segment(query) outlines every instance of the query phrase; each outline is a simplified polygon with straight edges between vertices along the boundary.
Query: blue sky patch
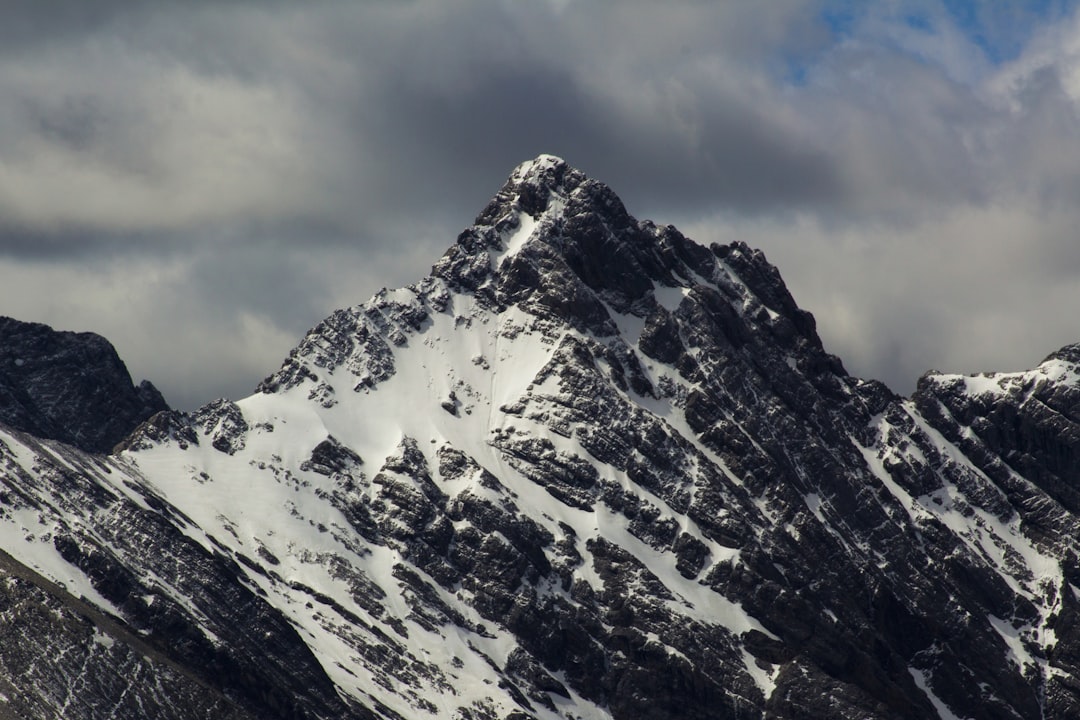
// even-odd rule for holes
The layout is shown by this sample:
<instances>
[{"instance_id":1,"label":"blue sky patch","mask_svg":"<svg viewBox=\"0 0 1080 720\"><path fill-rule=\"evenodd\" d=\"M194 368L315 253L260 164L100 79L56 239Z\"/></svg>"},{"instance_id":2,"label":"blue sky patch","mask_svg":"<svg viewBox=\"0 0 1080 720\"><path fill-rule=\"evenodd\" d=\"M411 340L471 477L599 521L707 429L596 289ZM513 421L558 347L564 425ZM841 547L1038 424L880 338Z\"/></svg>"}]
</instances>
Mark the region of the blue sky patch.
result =
<instances>
[{"instance_id":1,"label":"blue sky patch","mask_svg":"<svg viewBox=\"0 0 1080 720\"><path fill-rule=\"evenodd\" d=\"M1063 21L1074 15L1080 0L936 0L932 2L903 2L895 6L895 19L909 28L932 34L940 33L942 23L950 23L980 49L988 61L996 65L1016 59L1038 29ZM837 43L858 35L861 20L874 9L873 4L856 0L826 0L818 15Z\"/></svg>"}]
</instances>

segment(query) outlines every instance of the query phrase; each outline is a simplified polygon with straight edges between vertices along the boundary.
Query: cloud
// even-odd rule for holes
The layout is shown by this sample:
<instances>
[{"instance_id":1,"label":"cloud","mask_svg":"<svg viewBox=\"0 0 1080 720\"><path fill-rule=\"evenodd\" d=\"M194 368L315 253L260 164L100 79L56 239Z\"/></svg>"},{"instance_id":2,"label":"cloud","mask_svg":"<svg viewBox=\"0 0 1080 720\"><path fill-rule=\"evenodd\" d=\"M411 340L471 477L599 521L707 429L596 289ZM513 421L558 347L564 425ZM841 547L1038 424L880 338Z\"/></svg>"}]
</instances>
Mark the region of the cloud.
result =
<instances>
[{"instance_id":1,"label":"cloud","mask_svg":"<svg viewBox=\"0 0 1080 720\"><path fill-rule=\"evenodd\" d=\"M137 55L122 47L101 48L84 45L36 59L32 65L0 63L0 88L6 99L0 118L4 132L0 137L0 211L5 226L51 231L80 227L120 233L173 231L197 224L293 215L313 204L305 194L318 170L309 165L301 148L301 113L293 99L271 85L240 82L231 77L201 75L183 65Z\"/></svg>"},{"instance_id":2,"label":"cloud","mask_svg":"<svg viewBox=\"0 0 1080 720\"><path fill-rule=\"evenodd\" d=\"M1080 32L1071 4L975 4L929 0L868 4L837 1L622 3L586 2L513 3L473 1L270 3L248 1L106 2L15 3L0 35L0 305L5 313L109 335L137 374L152 377L180 406L250 391L309 327L335 307L362 301L379 287L416 281L521 161L545 151L559 155L612 186L635 215L678 225L702 241L744 239L765 248L850 368L906 389L929 366L958 370L1028 363L1070 340L1067 315L1053 309L1076 302L1075 199L1080 188Z\"/></svg>"}]
</instances>

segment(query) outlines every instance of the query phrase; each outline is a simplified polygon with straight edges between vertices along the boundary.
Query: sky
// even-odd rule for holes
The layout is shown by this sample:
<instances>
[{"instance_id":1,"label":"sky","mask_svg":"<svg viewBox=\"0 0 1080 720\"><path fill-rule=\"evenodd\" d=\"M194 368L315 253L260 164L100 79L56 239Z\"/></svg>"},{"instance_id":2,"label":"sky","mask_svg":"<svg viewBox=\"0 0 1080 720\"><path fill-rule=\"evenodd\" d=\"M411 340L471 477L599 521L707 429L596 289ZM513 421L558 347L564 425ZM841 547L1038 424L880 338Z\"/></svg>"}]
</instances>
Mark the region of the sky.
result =
<instances>
[{"instance_id":1,"label":"sky","mask_svg":"<svg viewBox=\"0 0 1080 720\"><path fill-rule=\"evenodd\" d=\"M668 0L373 0L289 2L282 0L8 0L0 31L0 314L108 337L135 377L152 379L173 406L190 410L217 397L246 397L320 319L381 289L418 281L519 164L542 153L554 154L612 187L635 217L673 224L700 243L747 241L777 265L799 305L813 313L826 346L854 375L877 378L906 395L925 371L972 372L1025 369L1080 337L1080 27L1076 1L841 0Z\"/></svg>"}]
</instances>

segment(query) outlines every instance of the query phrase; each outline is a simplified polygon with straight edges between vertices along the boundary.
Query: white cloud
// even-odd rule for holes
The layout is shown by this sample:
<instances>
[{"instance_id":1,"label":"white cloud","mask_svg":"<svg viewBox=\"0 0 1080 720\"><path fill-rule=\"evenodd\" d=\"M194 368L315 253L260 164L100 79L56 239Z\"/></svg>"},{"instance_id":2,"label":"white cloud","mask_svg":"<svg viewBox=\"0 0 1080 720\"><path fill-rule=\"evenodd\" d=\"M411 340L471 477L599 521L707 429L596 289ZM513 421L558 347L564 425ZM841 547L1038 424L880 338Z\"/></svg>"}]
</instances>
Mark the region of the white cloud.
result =
<instances>
[{"instance_id":1,"label":"white cloud","mask_svg":"<svg viewBox=\"0 0 1080 720\"><path fill-rule=\"evenodd\" d=\"M4 224L46 230L77 228L128 233L182 229L196 224L238 220L254 215L277 218L304 211L313 202L309 194L318 183L318 171L308 163L303 146L305 116L288 89L232 76L200 72L193 66L139 52L124 43L89 40L70 47L31 54L21 62L0 62L0 92L5 98L0 124L5 130L0 146L0 211Z\"/></svg>"}]
</instances>

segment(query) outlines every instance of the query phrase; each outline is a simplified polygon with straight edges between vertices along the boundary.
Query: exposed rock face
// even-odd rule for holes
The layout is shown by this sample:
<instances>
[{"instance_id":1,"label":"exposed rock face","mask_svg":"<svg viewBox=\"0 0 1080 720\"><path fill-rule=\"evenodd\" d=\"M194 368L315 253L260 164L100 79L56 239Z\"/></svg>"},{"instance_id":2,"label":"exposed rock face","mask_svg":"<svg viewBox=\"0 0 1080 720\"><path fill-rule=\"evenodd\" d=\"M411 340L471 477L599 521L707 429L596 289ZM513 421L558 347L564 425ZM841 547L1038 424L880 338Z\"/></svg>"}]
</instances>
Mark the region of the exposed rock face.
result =
<instances>
[{"instance_id":1,"label":"exposed rock face","mask_svg":"<svg viewBox=\"0 0 1080 720\"><path fill-rule=\"evenodd\" d=\"M702 248L672 228L634 220L611 191L554 157L523 164L423 281L335 313L312 330L254 396L235 402L217 401L192 414L159 413L128 437L117 457L99 458L19 433L0 431L0 537L15 562L85 598L75 611L94 626L61 634L72 658L92 661L98 632L159 683L133 678L127 696L192 704L186 718L230 711L238 717L493 718L1068 718L1080 715L1080 470L1080 351L1066 347L1032 372L972 378L928 374L910 401L844 371L762 254L740 243ZM14 685L1 693L32 717L58 717L32 690Z\"/></svg>"},{"instance_id":2,"label":"exposed rock face","mask_svg":"<svg viewBox=\"0 0 1080 720\"><path fill-rule=\"evenodd\" d=\"M223 718L240 720L253 717L217 690L168 660L117 623L6 557L0 557L0 640L5 651L0 652L0 692L5 696L5 717L93 718L98 717Z\"/></svg>"},{"instance_id":3,"label":"exposed rock face","mask_svg":"<svg viewBox=\"0 0 1080 720\"><path fill-rule=\"evenodd\" d=\"M0 428L0 513L6 538L20 532L24 552L20 569L17 555L0 568L24 582L7 581L5 624L18 628L20 656L0 655L12 670L8 678L27 678L7 700L41 705L28 717L99 718L102 708L144 706L138 717L333 717L345 708L295 629L245 581L242 568L219 550L215 539L191 527L191 521L152 490L131 465ZM60 594L35 576L44 574L63 586L76 601L58 601ZM27 663L25 673L10 663ZM28 620L43 614L48 621Z\"/></svg>"},{"instance_id":4,"label":"exposed rock face","mask_svg":"<svg viewBox=\"0 0 1080 720\"><path fill-rule=\"evenodd\" d=\"M45 325L0 317L0 422L43 438L57 439L91 452L108 452L140 423L168 406L156 388L148 380L134 386L125 366L110 343L97 334L54 331Z\"/></svg>"}]
</instances>

